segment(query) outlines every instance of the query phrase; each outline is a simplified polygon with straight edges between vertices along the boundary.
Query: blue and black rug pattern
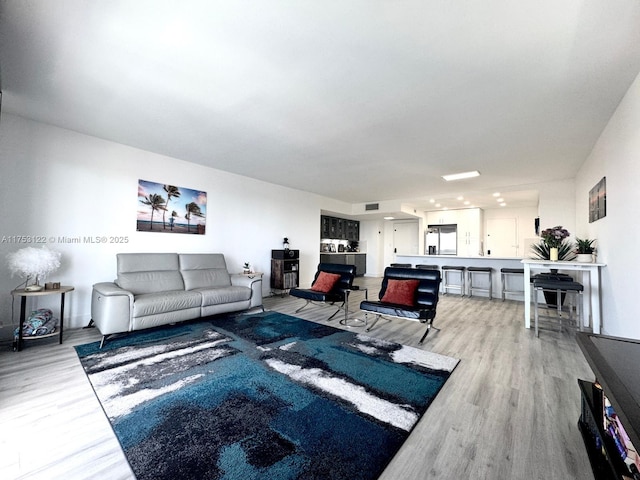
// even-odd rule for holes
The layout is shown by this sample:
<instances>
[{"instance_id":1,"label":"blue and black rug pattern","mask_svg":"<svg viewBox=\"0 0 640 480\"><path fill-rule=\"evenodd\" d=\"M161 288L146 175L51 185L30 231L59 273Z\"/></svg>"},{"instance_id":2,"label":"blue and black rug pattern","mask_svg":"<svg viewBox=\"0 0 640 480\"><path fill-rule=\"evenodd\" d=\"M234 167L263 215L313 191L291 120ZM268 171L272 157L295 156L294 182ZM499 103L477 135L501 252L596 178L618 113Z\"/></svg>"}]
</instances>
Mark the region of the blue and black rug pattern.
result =
<instances>
[{"instance_id":1,"label":"blue and black rug pattern","mask_svg":"<svg viewBox=\"0 0 640 480\"><path fill-rule=\"evenodd\" d=\"M380 475L457 365L456 359L326 326L275 312L266 312L253 315L232 315L134 333L109 340L101 350L98 342L76 347L76 351L131 466L138 479L222 479L226 480L345 479L375 479Z\"/></svg>"}]
</instances>

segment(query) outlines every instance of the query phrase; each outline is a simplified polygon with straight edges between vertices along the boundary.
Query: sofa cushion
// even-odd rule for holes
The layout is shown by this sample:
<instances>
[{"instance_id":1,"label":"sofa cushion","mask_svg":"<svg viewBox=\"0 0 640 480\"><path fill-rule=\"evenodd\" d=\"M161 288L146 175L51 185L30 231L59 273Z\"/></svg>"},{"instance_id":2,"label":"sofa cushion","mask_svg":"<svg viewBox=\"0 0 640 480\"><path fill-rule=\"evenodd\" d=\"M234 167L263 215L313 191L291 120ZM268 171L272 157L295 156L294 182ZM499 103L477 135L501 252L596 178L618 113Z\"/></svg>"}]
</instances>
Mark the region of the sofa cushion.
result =
<instances>
[{"instance_id":1,"label":"sofa cushion","mask_svg":"<svg viewBox=\"0 0 640 480\"><path fill-rule=\"evenodd\" d=\"M129 291L135 295L177 290L184 290L184 283L179 270L178 255L173 253L129 253L125 254L117 254L117 277L116 284L123 289Z\"/></svg>"},{"instance_id":2,"label":"sofa cushion","mask_svg":"<svg viewBox=\"0 0 640 480\"><path fill-rule=\"evenodd\" d=\"M139 317L158 314L197 307L200 307L202 298L199 292L193 292L181 290L177 291L167 291L159 293L152 293L136 295L133 309L133 317Z\"/></svg>"},{"instance_id":3,"label":"sofa cushion","mask_svg":"<svg viewBox=\"0 0 640 480\"><path fill-rule=\"evenodd\" d=\"M230 287L209 288L205 288L194 290L202 295L202 306L205 307L213 305L246 301L250 299L252 291L250 287L234 286L228 286Z\"/></svg>"},{"instance_id":4,"label":"sofa cushion","mask_svg":"<svg viewBox=\"0 0 640 480\"><path fill-rule=\"evenodd\" d=\"M215 287L224 287L231 286L231 278L228 272L224 256L223 254L179 254L180 269L184 280L185 289L190 290Z\"/></svg>"},{"instance_id":5,"label":"sofa cushion","mask_svg":"<svg viewBox=\"0 0 640 480\"><path fill-rule=\"evenodd\" d=\"M420 282L419 280L403 280L389 279L386 290L381 300L384 303L390 303L399 305L412 306L416 305L416 294L418 286Z\"/></svg>"},{"instance_id":6,"label":"sofa cushion","mask_svg":"<svg viewBox=\"0 0 640 480\"><path fill-rule=\"evenodd\" d=\"M157 271L151 271L147 272L125 273L119 275L116 284L123 289L129 291L135 295L143 294L156 293L175 290L184 290L184 284L181 276L178 271L173 272Z\"/></svg>"}]
</instances>

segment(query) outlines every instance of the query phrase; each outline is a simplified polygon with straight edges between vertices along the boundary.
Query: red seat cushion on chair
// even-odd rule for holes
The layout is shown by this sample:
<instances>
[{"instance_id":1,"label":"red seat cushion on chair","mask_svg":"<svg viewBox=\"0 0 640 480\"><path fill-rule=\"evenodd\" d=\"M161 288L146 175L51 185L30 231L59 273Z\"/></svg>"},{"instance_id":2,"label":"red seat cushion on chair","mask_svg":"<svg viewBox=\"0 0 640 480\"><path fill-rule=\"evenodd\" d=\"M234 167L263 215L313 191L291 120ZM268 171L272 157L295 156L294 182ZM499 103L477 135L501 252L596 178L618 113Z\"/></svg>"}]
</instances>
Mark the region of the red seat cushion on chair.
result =
<instances>
[{"instance_id":1,"label":"red seat cushion on chair","mask_svg":"<svg viewBox=\"0 0 640 480\"><path fill-rule=\"evenodd\" d=\"M340 279L342 275L321 271L315 281L311 287L311 290L326 293L330 292L336 284Z\"/></svg>"},{"instance_id":2,"label":"red seat cushion on chair","mask_svg":"<svg viewBox=\"0 0 640 480\"><path fill-rule=\"evenodd\" d=\"M389 279L387 285L384 296L382 297L381 302L410 306L415 306L416 292L419 285L420 281L411 279L405 280Z\"/></svg>"}]
</instances>

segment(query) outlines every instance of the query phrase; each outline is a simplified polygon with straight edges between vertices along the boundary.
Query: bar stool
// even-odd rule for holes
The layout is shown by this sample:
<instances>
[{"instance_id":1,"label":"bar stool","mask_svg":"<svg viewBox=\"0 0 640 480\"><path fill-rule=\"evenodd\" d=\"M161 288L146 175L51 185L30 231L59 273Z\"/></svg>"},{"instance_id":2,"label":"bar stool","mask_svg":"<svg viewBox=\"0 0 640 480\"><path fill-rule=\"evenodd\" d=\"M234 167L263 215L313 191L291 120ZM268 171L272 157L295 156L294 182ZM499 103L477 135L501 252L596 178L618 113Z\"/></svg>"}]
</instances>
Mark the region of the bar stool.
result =
<instances>
[{"instance_id":1,"label":"bar stool","mask_svg":"<svg viewBox=\"0 0 640 480\"><path fill-rule=\"evenodd\" d=\"M469 296L471 297L473 293L473 290L483 291L489 293L489 299L492 300L492 273L493 269L490 267L467 267L468 277L468 284ZM488 280L489 284L488 288L476 286L473 283L474 276L479 274L488 274Z\"/></svg>"},{"instance_id":2,"label":"bar stool","mask_svg":"<svg viewBox=\"0 0 640 480\"><path fill-rule=\"evenodd\" d=\"M559 331L562 332L562 294L574 294L573 296L576 301L576 307L578 327L582 331L583 320L582 301L584 287L580 283L573 281L568 281L539 278L534 280L534 310L535 332L537 338L539 335L539 317L554 318L548 314L544 316L539 314L538 303L538 292L555 292L557 304L556 306L557 316L559 320ZM572 320L572 304L569 307L569 319Z\"/></svg>"},{"instance_id":3,"label":"bar stool","mask_svg":"<svg viewBox=\"0 0 640 480\"><path fill-rule=\"evenodd\" d=\"M441 267L443 276L443 282L442 284L443 294L447 294L449 289L460 289L460 295L464 297L465 291L465 273L466 267L462 266L448 266L446 265ZM449 283L449 274L454 273L460 273L460 284L453 284Z\"/></svg>"},{"instance_id":4,"label":"bar stool","mask_svg":"<svg viewBox=\"0 0 640 480\"><path fill-rule=\"evenodd\" d=\"M418 269L437 270L439 270L439 266L438 265L420 264L416 264L415 268Z\"/></svg>"},{"instance_id":5,"label":"bar stool","mask_svg":"<svg viewBox=\"0 0 640 480\"><path fill-rule=\"evenodd\" d=\"M412 264L408 263L391 263L390 266L393 267L411 268L412 266Z\"/></svg>"},{"instance_id":6,"label":"bar stool","mask_svg":"<svg viewBox=\"0 0 640 480\"><path fill-rule=\"evenodd\" d=\"M530 278L530 286L533 287L535 280L542 281L540 280L563 281L571 282L575 280L569 274L561 273L557 272L545 272L539 273ZM548 307L552 308L556 308L556 292L547 290L543 293ZM566 293L562 293L561 298L561 304L563 303L566 295Z\"/></svg>"},{"instance_id":7,"label":"bar stool","mask_svg":"<svg viewBox=\"0 0 640 480\"><path fill-rule=\"evenodd\" d=\"M508 290L508 278L512 276L520 276L524 277L524 269L512 268L501 268L501 297L503 302L506 298L506 294L524 294L524 290ZM523 277L519 284L523 286Z\"/></svg>"}]
</instances>

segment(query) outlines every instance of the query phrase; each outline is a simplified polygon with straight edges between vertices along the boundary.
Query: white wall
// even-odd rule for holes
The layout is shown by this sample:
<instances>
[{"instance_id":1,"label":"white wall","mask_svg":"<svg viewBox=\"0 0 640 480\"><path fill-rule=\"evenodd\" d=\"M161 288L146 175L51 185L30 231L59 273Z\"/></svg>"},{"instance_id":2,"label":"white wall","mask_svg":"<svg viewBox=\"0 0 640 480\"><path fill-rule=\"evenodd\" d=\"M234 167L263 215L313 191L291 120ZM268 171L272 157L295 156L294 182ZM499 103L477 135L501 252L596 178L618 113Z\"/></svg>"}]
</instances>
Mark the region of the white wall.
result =
<instances>
[{"instance_id":1,"label":"white wall","mask_svg":"<svg viewBox=\"0 0 640 480\"><path fill-rule=\"evenodd\" d=\"M0 228L0 338L8 339L19 314L19 299L13 301L9 292L23 281L8 271L6 257L8 253L33 244L11 241L14 236L40 236L57 239L46 245L62 253L62 267L48 279L75 286L76 290L68 295L65 312L69 327L79 327L87 324L90 318L91 287L96 282L113 280L116 275L115 254L119 252L223 252L231 272L241 272L244 261L249 261L256 270L264 272L263 293L269 295L271 249L282 248L282 237L290 237L291 248L300 250L301 285L310 285L319 260L320 210L324 208L346 208L339 202L305 192L277 186L35 122L3 113L0 125L0 163L2 183L0 197L3 213ZM208 196L205 235L168 234L136 231L137 189L139 179L205 191ZM129 237L127 244L61 244L56 241L61 237L110 236ZM41 297L27 308L50 307L56 311L60 297Z\"/></svg>"},{"instance_id":2,"label":"white wall","mask_svg":"<svg viewBox=\"0 0 640 480\"><path fill-rule=\"evenodd\" d=\"M384 220L366 220L360 222L360 240L359 244L362 251L367 253L367 272L366 276L381 277L384 272Z\"/></svg>"},{"instance_id":3,"label":"white wall","mask_svg":"<svg viewBox=\"0 0 640 480\"><path fill-rule=\"evenodd\" d=\"M634 82L621 102L577 176L575 183L576 234L582 238L597 238L598 261L608 264L602 269L603 319L603 334L640 339L640 310L637 299L638 291L636 275L640 262L640 250L637 245L640 234L640 207L638 201L640 187L640 75ZM607 209L606 217L588 224L588 192L602 177L606 177Z\"/></svg>"},{"instance_id":4,"label":"white wall","mask_svg":"<svg viewBox=\"0 0 640 480\"><path fill-rule=\"evenodd\" d=\"M536 186L539 192L539 205L540 229L542 230L556 226L561 225L571 233L570 241L575 239L576 223L575 225L576 209L575 200L576 196L575 183L574 179L566 179L537 185Z\"/></svg>"}]
</instances>

